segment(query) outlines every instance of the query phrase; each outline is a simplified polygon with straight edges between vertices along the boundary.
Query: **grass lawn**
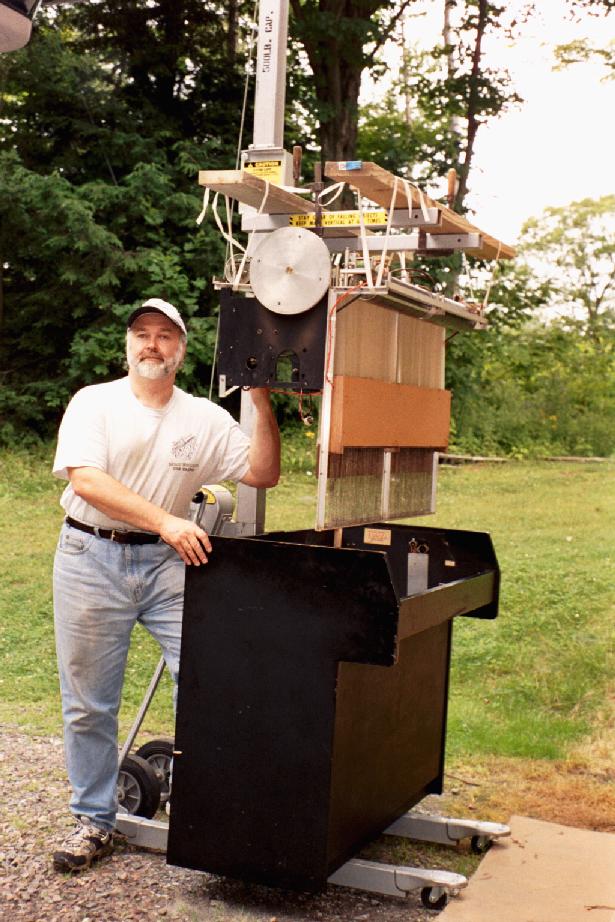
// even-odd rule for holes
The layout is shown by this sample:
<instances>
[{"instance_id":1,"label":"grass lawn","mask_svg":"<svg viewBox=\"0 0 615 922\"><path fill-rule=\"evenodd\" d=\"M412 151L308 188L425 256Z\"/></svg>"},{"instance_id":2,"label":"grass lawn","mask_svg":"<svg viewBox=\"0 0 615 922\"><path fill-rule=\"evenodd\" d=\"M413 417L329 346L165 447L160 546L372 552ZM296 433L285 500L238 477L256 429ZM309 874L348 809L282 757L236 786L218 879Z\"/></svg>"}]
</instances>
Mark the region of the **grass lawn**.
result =
<instances>
[{"instance_id":1,"label":"grass lawn","mask_svg":"<svg viewBox=\"0 0 615 922\"><path fill-rule=\"evenodd\" d=\"M596 738L608 720L607 700L615 658L615 468L611 462L600 464L513 462L505 465L446 468L440 471L438 515L424 518L424 524L491 532L502 570L501 615L494 623L458 618L455 625L448 741L448 753L458 765L480 757L561 760L584 740ZM0 551L3 563L0 575L0 633L2 664L0 671L0 717L35 733L60 733L59 700L53 649L51 582L52 559L62 514L58 501L62 486L49 476L50 452L6 451L0 455ZM286 451L286 472L280 486L269 494L267 525L271 529L309 527L313 523L315 482L304 452ZM158 658L158 650L141 629L135 632L128 668L122 715L123 730L129 727ZM173 727L168 680L156 697L145 724L145 733L170 735Z\"/></svg>"}]
</instances>

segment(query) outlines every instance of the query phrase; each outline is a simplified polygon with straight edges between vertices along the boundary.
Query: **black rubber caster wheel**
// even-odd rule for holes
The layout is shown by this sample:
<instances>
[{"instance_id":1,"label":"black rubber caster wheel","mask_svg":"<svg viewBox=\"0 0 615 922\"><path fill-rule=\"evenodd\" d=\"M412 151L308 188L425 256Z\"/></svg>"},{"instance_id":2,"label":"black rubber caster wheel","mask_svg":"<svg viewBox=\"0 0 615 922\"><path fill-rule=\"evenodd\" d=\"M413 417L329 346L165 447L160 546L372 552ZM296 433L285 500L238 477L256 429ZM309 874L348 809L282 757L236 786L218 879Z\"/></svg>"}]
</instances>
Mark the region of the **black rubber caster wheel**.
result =
<instances>
[{"instance_id":1,"label":"black rubber caster wheel","mask_svg":"<svg viewBox=\"0 0 615 922\"><path fill-rule=\"evenodd\" d=\"M479 855L483 855L488 852L492 845L492 840L487 836L474 835L471 839L470 845L472 853Z\"/></svg>"},{"instance_id":2,"label":"black rubber caster wheel","mask_svg":"<svg viewBox=\"0 0 615 922\"><path fill-rule=\"evenodd\" d=\"M137 755L130 755L123 760L118 773L117 791L119 806L130 814L150 818L154 816L160 804L160 785L155 771L147 761Z\"/></svg>"},{"instance_id":3,"label":"black rubber caster wheel","mask_svg":"<svg viewBox=\"0 0 615 922\"><path fill-rule=\"evenodd\" d=\"M163 806L168 801L170 792L170 776L174 745L173 740L167 739L155 739L144 744L136 751L136 755L146 760L154 770L160 786L160 802Z\"/></svg>"},{"instance_id":4,"label":"black rubber caster wheel","mask_svg":"<svg viewBox=\"0 0 615 922\"><path fill-rule=\"evenodd\" d=\"M448 893L440 888L438 887L426 887L421 890L421 901L424 907L430 910L437 911L442 909L447 905L448 899Z\"/></svg>"}]
</instances>

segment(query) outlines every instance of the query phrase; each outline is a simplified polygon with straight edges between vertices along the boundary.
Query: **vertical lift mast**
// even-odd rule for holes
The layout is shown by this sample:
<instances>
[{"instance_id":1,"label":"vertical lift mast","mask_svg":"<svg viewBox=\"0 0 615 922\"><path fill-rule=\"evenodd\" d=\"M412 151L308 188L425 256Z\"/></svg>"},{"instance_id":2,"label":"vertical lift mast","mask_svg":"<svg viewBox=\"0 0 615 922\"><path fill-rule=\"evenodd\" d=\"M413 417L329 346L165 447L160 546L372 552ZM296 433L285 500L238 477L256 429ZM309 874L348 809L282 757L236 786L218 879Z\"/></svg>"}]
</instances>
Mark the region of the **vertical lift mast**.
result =
<instances>
[{"instance_id":1,"label":"vertical lift mast","mask_svg":"<svg viewBox=\"0 0 615 922\"><path fill-rule=\"evenodd\" d=\"M242 171L201 172L200 184L240 201L243 230L249 230L249 278L221 284L220 373L231 386L278 385L277 356L293 354L292 389L299 394L322 391L317 530L264 534L265 491L239 486L236 516L213 541L215 551L205 572L188 571L176 730L173 800L168 833L165 824L132 816L118 817L118 826L135 844L166 849L170 863L279 886L317 889L329 882L397 896L419 888L426 907L442 908L449 893L467 885L464 877L444 871L389 866L351 857L379 832L448 844L470 837L476 849L510 832L506 826L406 812L427 794L442 790L452 620L458 615L492 619L497 613L499 570L488 535L392 524L389 520L432 510L438 447L446 445L448 401L443 386L444 329L481 330L486 322L476 310L408 282L403 257L401 279L381 273L390 242L397 252L448 253L458 248L489 258L512 257L512 250L373 163L326 164L325 175L336 181L349 180L359 194L358 212L331 213L318 236L307 229L319 220L320 203L303 200L292 187L292 157L283 148L288 0L261 0L257 52L254 141L243 154ZM247 391L242 391L241 426L250 433L253 409ZM362 196L377 204L375 212L363 213ZM285 300L286 282L300 277ZM326 273L314 266L325 256Z\"/></svg>"},{"instance_id":2,"label":"vertical lift mast","mask_svg":"<svg viewBox=\"0 0 615 922\"><path fill-rule=\"evenodd\" d=\"M289 185L292 175L292 158L283 148L286 83L286 59L288 24L288 0L261 0L259 11L254 118L253 142L245 156L245 163L255 164L266 161L279 162L278 180L284 185ZM238 484L236 517L242 534L258 534L264 531L266 491ZM251 434L253 421L253 407L249 393L242 389L241 396L241 425L246 434Z\"/></svg>"}]
</instances>

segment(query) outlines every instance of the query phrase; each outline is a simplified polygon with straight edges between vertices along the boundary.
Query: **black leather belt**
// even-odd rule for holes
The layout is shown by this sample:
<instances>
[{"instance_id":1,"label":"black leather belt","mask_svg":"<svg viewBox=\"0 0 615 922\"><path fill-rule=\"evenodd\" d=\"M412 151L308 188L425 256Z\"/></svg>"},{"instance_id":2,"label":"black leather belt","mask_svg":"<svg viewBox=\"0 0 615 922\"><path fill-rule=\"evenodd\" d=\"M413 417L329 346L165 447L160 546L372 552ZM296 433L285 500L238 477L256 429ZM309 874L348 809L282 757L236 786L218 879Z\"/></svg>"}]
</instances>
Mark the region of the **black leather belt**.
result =
<instances>
[{"instance_id":1,"label":"black leather belt","mask_svg":"<svg viewBox=\"0 0 615 922\"><path fill-rule=\"evenodd\" d=\"M67 516L65 520L68 525L81 531L120 543L133 545L154 544L160 540L158 535L138 532L127 532L114 529L95 528L92 526L79 522Z\"/></svg>"}]
</instances>

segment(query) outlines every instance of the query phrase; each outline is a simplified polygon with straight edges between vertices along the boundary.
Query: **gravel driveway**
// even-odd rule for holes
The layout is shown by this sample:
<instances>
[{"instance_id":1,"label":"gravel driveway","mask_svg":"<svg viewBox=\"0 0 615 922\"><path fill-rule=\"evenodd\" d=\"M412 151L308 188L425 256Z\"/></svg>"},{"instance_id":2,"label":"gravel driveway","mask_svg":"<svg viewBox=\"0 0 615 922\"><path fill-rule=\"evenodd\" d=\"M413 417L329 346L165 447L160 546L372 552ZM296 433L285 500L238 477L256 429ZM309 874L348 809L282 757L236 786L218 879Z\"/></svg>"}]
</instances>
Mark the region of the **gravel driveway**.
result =
<instances>
[{"instance_id":1,"label":"gravel driveway","mask_svg":"<svg viewBox=\"0 0 615 922\"><path fill-rule=\"evenodd\" d=\"M49 854L73 824L67 809L69 792L64 772L61 739L24 736L16 727L3 726L0 762L4 778L4 792L0 808L0 919L34 922L126 922L130 920L197 922L346 922L418 922L438 917L422 908L417 892L404 899L377 897L332 886L317 896L279 891L167 866L163 856L120 846L112 856L81 875L70 877L53 872Z\"/></svg>"}]
</instances>

